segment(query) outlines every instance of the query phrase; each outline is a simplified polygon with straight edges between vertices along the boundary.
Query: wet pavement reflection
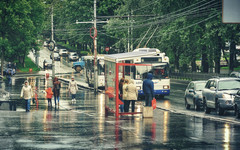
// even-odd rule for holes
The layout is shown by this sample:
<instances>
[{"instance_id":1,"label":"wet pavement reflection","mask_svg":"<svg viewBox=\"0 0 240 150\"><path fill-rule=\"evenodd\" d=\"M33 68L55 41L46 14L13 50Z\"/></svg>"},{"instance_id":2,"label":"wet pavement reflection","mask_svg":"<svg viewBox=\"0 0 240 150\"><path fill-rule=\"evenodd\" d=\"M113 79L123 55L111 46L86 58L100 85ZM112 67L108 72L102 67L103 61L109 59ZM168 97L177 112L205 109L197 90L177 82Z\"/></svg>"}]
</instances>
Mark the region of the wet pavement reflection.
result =
<instances>
[{"instance_id":1,"label":"wet pavement reflection","mask_svg":"<svg viewBox=\"0 0 240 150\"><path fill-rule=\"evenodd\" d=\"M154 110L154 118L144 118L140 115L135 115L121 116L119 120L116 120L115 116L105 115L105 109L104 94L98 94L96 97L93 91L86 89L80 88L77 94L77 101L72 103L67 89L68 85L62 82L62 86L60 100L60 105L55 107L54 102L52 107L48 107L44 91L48 84L52 84L51 80L47 80L43 77L33 77L29 79L31 84L37 89L38 103L32 103L30 112L26 113L24 106L18 103L16 111L12 111L0 110L0 149L140 149L223 149L227 150L232 149L236 149L239 147L240 129L238 125L210 120L209 119L172 113L168 111L164 111L159 109ZM10 86L6 85L6 89L12 93L12 99L18 101L22 101L19 96L22 84L26 78L15 78L14 85ZM168 108L169 103L164 103Z\"/></svg>"}]
</instances>

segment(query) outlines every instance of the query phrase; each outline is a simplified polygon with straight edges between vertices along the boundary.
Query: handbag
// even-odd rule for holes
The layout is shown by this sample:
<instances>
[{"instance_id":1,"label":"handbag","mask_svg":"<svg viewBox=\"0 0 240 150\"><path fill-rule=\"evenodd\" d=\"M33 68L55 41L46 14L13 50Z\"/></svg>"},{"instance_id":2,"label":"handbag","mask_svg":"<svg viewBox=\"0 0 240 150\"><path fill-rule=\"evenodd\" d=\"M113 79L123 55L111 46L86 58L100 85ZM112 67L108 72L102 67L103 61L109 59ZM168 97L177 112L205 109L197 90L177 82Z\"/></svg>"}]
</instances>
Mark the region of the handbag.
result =
<instances>
[{"instance_id":1,"label":"handbag","mask_svg":"<svg viewBox=\"0 0 240 150\"><path fill-rule=\"evenodd\" d=\"M152 104L153 109L156 109L156 99L154 98L153 97Z\"/></svg>"}]
</instances>

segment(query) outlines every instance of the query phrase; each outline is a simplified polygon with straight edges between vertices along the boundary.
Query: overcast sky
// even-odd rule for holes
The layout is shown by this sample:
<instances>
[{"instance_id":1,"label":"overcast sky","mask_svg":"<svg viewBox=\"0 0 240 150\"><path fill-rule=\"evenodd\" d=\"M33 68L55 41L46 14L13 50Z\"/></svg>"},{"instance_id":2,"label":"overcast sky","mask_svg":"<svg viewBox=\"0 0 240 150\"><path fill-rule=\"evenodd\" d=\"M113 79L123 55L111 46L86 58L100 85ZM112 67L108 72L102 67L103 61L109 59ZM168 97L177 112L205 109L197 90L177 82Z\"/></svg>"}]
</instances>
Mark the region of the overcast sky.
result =
<instances>
[{"instance_id":1,"label":"overcast sky","mask_svg":"<svg viewBox=\"0 0 240 150\"><path fill-rule=\"evenodd\" d=\"M223 0L223 22L226 23L240 23L240 0Z\"/></svg>"}]
</instances>

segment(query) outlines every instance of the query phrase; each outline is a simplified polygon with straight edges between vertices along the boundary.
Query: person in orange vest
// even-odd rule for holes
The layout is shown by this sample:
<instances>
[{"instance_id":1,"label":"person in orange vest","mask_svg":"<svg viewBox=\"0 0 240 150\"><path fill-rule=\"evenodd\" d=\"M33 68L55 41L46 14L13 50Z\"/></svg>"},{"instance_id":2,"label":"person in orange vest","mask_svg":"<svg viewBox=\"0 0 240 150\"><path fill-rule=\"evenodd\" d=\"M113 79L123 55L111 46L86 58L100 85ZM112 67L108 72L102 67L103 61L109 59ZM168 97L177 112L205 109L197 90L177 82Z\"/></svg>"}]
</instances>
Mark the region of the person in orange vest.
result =
<instances>
[{"instance_id":1,"label":"person in orange vest","mask_svg":"<svg viewBox=\"0 0 240 150\"><path fill-rule=\"evenodd\" d=\"M47 97L46 95L48 102L48 106L51 106L52 108L52 101L51 101L53 94L51 86L50 88L49 86L47 90L46 88Z\"/></svg>"}]
</instances>

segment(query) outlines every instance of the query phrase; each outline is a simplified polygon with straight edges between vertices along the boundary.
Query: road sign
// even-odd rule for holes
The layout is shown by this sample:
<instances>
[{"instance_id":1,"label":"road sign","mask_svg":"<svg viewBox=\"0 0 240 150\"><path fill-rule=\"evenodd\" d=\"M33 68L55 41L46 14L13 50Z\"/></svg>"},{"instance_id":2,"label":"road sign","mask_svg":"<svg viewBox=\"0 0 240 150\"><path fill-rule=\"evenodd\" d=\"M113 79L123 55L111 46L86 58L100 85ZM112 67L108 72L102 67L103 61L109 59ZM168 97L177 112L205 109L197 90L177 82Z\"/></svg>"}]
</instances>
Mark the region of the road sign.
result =
<instances>
[{"instance_id":1,"label":"road sign","mask_svg":"<svg viewBox=\"0 0 240 150\"><path fill-rule=\"evenodd\" d=\"M48 42L48 49L51 51L53 51L55 47L55 42L51 40Z\"/></svg>"},{"instance_id":2,"label":"road sign","mask_svg":"<svg viewBox=\"0 0 240 150\"><path fill-rule=\"evenodd\" d=\"M111 49L108 47L106 47L105 50L107 52Z\"/></svg>"}]
</instances>

